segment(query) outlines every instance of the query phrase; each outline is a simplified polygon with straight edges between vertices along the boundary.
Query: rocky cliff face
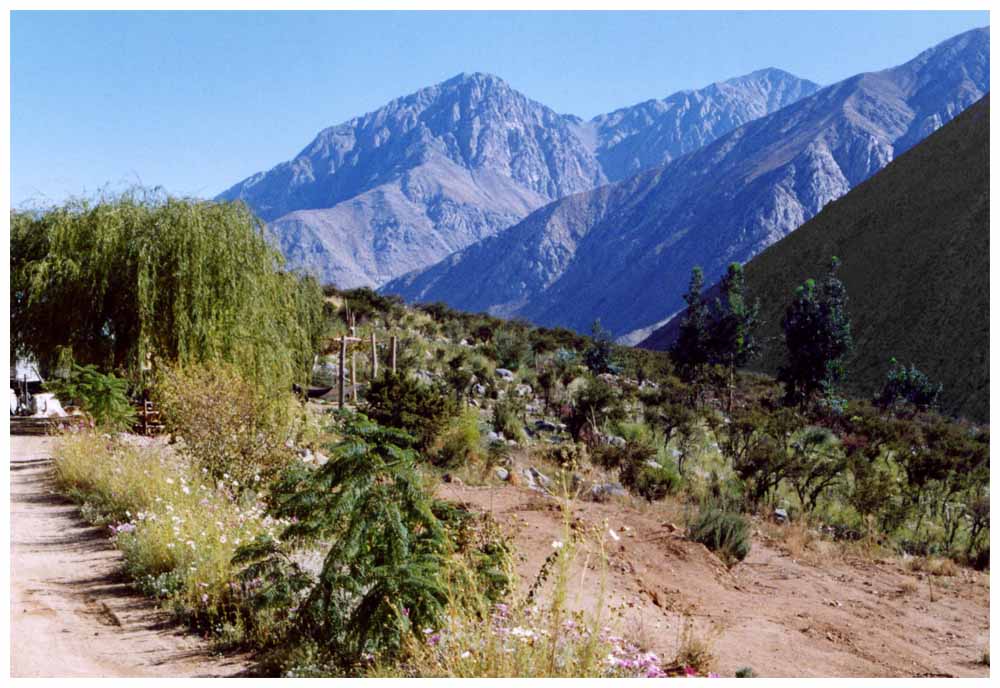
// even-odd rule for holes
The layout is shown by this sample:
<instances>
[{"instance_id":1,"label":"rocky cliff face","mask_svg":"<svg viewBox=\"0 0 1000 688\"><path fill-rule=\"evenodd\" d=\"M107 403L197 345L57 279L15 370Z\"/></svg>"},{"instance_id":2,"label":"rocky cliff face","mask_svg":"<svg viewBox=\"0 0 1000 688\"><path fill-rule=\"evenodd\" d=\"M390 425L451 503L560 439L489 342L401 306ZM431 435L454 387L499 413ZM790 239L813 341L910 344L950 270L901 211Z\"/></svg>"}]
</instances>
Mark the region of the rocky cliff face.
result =
<instances>
[{"instance_id":1,"label":"rocky cliff face","mask_svg":"<svg viewBox=\"0 0 1000 688\"><path fill-rule=\"evenodd\" d=\"M731 261L745 261L797 228L829 203L888 164L892 159L983 96L989 87L989 31L982 28L954 37L896 68L858 75L821 90L773 114L755 120L670 163L591 192L576 194L540 209L506 232L473 246L435 266L388 283L383 289L411 300L443 300L460 309L524 317L538 323L585 330L596 317L618 337L649 328L679 310L692 266L701 265L709 282L716 280Z\"/></svg>"},{"instance_id":2,"label":"rocky cliff face","mask_svg":"<svg viewBox=\"0 0 1000 688\"><path fill-rule=\"evenodd\" d=\"M219 195L222 200L243 199L266 221L289 262L341 287L372 286L427 265L515 224L532 211L552 201L624 177L631 171L666 161L697 148L742 123L772 111L815 89L816 85L775 69L761 72L623 109L589 122L559 114L521 94L496 77L483 74L462 75L395 101L376 111L323 131L293 159L241 182Z\"/></svg>"}]
</instances>

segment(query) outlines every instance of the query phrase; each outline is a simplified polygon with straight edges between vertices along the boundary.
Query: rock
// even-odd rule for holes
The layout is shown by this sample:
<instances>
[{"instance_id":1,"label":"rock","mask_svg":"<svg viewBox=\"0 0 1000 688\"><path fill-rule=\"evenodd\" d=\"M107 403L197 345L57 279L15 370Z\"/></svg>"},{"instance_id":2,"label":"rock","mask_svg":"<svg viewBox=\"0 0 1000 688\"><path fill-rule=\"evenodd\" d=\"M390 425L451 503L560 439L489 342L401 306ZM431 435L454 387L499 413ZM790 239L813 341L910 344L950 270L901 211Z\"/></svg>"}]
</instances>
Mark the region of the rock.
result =
<instances>
[{"instance_id":1,"label":"rock","mask_svg":"<svg viewBox=\"0 0 1000 688\"><path fill-rule=\"evenodd\" d=\"M495 442L504 442L505 439L502 433L498 433L491 430L487 436L488 441L492 443Z\"/></svg>"},{"instance_id":2,"label":"rock","mask_svg":"<svg viewBox=\"0 0 1000 688\"><path fill-rule=\"evenodd\" d=\"M476 383L472 389L474 395L479 396L485 396L486 392L486 388L484 385Z\"/></svg>"},{"instance_id":3,"label":"rock","mask_svg":"<svg viewBox=\"0 0 1000 688\"><path fill-rule=\"evenodd\" d=\"M496 375L501 378L505 380L509 381L514 379L514 373L508 369L502 368L496 368Z\"/></svg>"},{"instance_id":4,"label":"rock","mask_svg":"<svg viewBox=\"0 0 1000 688\"><path fill-rule=\"evenodd\" d=\"M509 480L510 474L508 470L502 467L495 468L495 474L498 479L502 481L506 481Z\"/></svg>"},{"instance_id":5,"label":"rock","mask_svg":"<svg viewBox=\"0 0 1000 688\"><path fill-rule=\"evenodd\" d=\"M533 467L526 467L522 472L527 481L528 486L534 489L538 489L547 492L552 484L551 479Z\"/></svg>"},{"instance_id":6,"label":"rock","mask_svg":"<svg viewBox=\"0 0 1000 688\"><path fill-rule=\"evenodd\" d=\"M554 432L558 431L558 426L551 422L541 419L536 421L535 425L535 429L539 431L550 432Z\"/></svg>"},{"instance_id":7,"label":"rock","mask_svg":"<svg viewBox=\"0 0 1000 688\"><path fill-rule=\"evenodd\" d=\"M598 502L605 502L614 497L625 497L628 493L620 483L613 482L611 483L595 484L585 493L584 498L589 501Z\"/></svg>"},{"instance_id":8,"label":"rock","mask_svg":"<svg viewBox=\"0 0 1000 688\"><path fill-rule=\"evenodd\" d=\"M773 513L772 516L775 522L782 524L787 523L789 519L786 509L776 508Z\"/></svg>"},{"instance_id":9,"label":"rock","mask_svg":"<svg viewBox=\"0 0 1000 688\"><path fill-rule=\"evenodd\" d=\"M449 473L445 473L442 477L442 482L460 485L464 484L462 480L456 476L454 476Z\"/></svg>"},{"instance_id":10,"label":"rock","mask_svg":"<svg viewBox=\"0 0 1000 688\"><path fill-rule=\"evenodd\" d=\"M621 437L613 435L607 435L605 438L606 443L612 446L619 448L625 448L626 444L627 444L625 439Z\"/></svg>"},{"instance_id":11,"label":"rock","mask_svg":"<svg viewBox=\"0 0 1000 688\"><path fill-rule=\"evenodd\" d=\"M662 469L661 464L654 460L648 460L644 462L646 466L657 470Z\"/></svg>"},{"instance_id":12,"label":"rock","mask_svg":"<svg viewBox=\"0 0 1000 688\"><path fill-rule=\"evenodd\" d=\"M532 395L532 389L530 385L525 384L521 383L523 384L518 384L515 388L515 393L519 396L524 397L528 397Z\"/></svg>"}]
</instances>

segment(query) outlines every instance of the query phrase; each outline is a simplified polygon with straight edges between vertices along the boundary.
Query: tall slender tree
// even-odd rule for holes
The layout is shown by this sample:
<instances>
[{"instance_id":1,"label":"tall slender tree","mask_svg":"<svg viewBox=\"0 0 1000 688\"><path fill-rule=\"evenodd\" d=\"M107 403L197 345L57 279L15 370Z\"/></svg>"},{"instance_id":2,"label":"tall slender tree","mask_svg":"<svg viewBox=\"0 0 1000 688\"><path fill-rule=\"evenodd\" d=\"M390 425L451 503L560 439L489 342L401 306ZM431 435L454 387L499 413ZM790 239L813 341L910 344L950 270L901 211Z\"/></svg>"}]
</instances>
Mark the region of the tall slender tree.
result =
<instances>
[{"instance_id":1,"label":"tall slender tree","mask_svg":"<svg viewBox=\"0 0 1000 688\"><path fill-rule=\"evenodd\" d=\"M786 402L804 404L821 391L830 393L845 375L844 360L853 347L850 318L847 312L847 291L836 275L840 260L833 257L827 279L819 286L810 278L797 288L794 299L787 309L782 322L787 350L787 362L779 372L779 378L786 386Z\"/></svg>"},{"instance_id":2,"label":"tall slender tree","mask_svg":"<svg viewBox=\"0 0 1000 688\"><path fill-rule=\"evenodd\" d=\"M683 297L687 307L681 323L678 338L670 352L684 376L690 378L697 374L698 370L709 362L710 346L709 321L709 310L702 293L704 282L703 270L698 265L692 269L688 292Z\"/></svg>"},{"instance_id":3,"label":"tall slender tree","mask_svg":"<svg viewBox=\"0 0 1000 688\"><path fill-rule=\"evenodd\" d=\"M745 365L751 356L756 352L757 344L754 332L758 320L759 302L750 302L747 292L745 276L742 265L734 262L729 267L721 285L722 296L715 301L714 312L709 324L710 354L710 362L726 366L729 371L729 406L732 411L736 369Z\"/></svg>"}]
</instances>

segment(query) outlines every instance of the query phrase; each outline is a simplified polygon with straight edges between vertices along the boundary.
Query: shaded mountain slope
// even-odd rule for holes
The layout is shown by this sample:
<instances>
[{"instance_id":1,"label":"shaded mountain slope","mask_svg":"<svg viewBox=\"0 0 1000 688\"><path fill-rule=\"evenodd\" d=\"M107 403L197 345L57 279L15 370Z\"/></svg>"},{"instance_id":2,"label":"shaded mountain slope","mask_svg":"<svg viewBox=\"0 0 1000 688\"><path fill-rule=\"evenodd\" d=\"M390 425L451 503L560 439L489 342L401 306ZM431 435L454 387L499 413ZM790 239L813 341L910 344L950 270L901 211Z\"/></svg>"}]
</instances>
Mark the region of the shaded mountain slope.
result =
<instances>
[{"instance_id":1,"label":"shaded mountain slope","mask_svg":"<svg viewBox=\"0 0 1000 688\"><path fill-rule=\"evenodd\" d=\"M780 322L795 287L808 277L821 278L832 255L842 260L840 275L847 288L856 350L847 362L849 391L870 396L883 382L892 356L906 364L912 363L944 386L942 405L946 411L984 422L989 418L989 100L989 95L892 163L887 168L830 205L809 222L756 257L745 267L749 289L762 301L762 336L768 343L760 360L751 365L774 374L784 359ZM675 318L640 345L663 350L675 341L680 318Z\"/></svg>"},{"instance_id":2,"label":"shaded mountain slope","mask_svg":"<svg viewBox=\"0 0 1000 688\"><path fill-rule=\"evenodd\" d=\"M781 110L743 126L691 154L607 187L565 198L535 212L514 227L425 270L396 279L382 289L411 300L444 301L459 309L523 317L542 325L567 326L584 332L596 317L618 337L657 324L679 310L692 266L702 265L708 280L717 279L731 261L746 261L808 220L829 203L888 164L894 157L983 96L989 84L989 29L978 29L947 40L901 66L879 72L861 74L824 89Z\"/></svg>"}]
</instances>

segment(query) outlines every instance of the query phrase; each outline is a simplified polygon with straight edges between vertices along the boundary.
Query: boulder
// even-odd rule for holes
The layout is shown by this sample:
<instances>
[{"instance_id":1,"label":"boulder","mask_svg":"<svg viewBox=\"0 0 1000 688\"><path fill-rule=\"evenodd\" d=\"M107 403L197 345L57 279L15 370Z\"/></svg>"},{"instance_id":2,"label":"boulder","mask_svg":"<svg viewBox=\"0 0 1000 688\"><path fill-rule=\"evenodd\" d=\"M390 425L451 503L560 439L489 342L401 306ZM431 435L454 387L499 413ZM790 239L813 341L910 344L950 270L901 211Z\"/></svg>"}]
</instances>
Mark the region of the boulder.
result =
<instances>
[{"instance_id":1,"label":"boulder","mask_svg":"<svg viewBox=\"0 0 1000 688\"><path fill-rule=\"evenodd\" d=\"M786 509L776 508L773 512L772 517L774 521L780 524L788 523L789 519Z\"/></svg>"},{"instance_id":2,"label":"boulder","mask_svg":"<svg viewBox=\"0 0 1000 688\"><path fill-rule=\"evenodd\" d=\"M514 379L514 373L508 369L502 368L496 368L496 375L501 378L505 380L509 381Z\"/></svg>"},{"instance_id":3,"label":"boulder","mask_svg":"<svg viewBox=\"0 0 1000 688\"><path fill-rule=\"evenodd\" d=\"M614 497L624 497L629 494L620 483L613 482L611 483L595 484L585 493L584 498L589 501L600 502L605 502Z\"/></svg>"},{"instance_id":4,"label":"boulder","mask_svg":"<svg viewBox=\"0 0 1000 688\"><path fill-rule=\"evenodd\" d=\"M510 475L508 470L502 467L495 468L495 474L498 479L502 481L506 481L509 480Z\"/></svg>"}]
</instances>

